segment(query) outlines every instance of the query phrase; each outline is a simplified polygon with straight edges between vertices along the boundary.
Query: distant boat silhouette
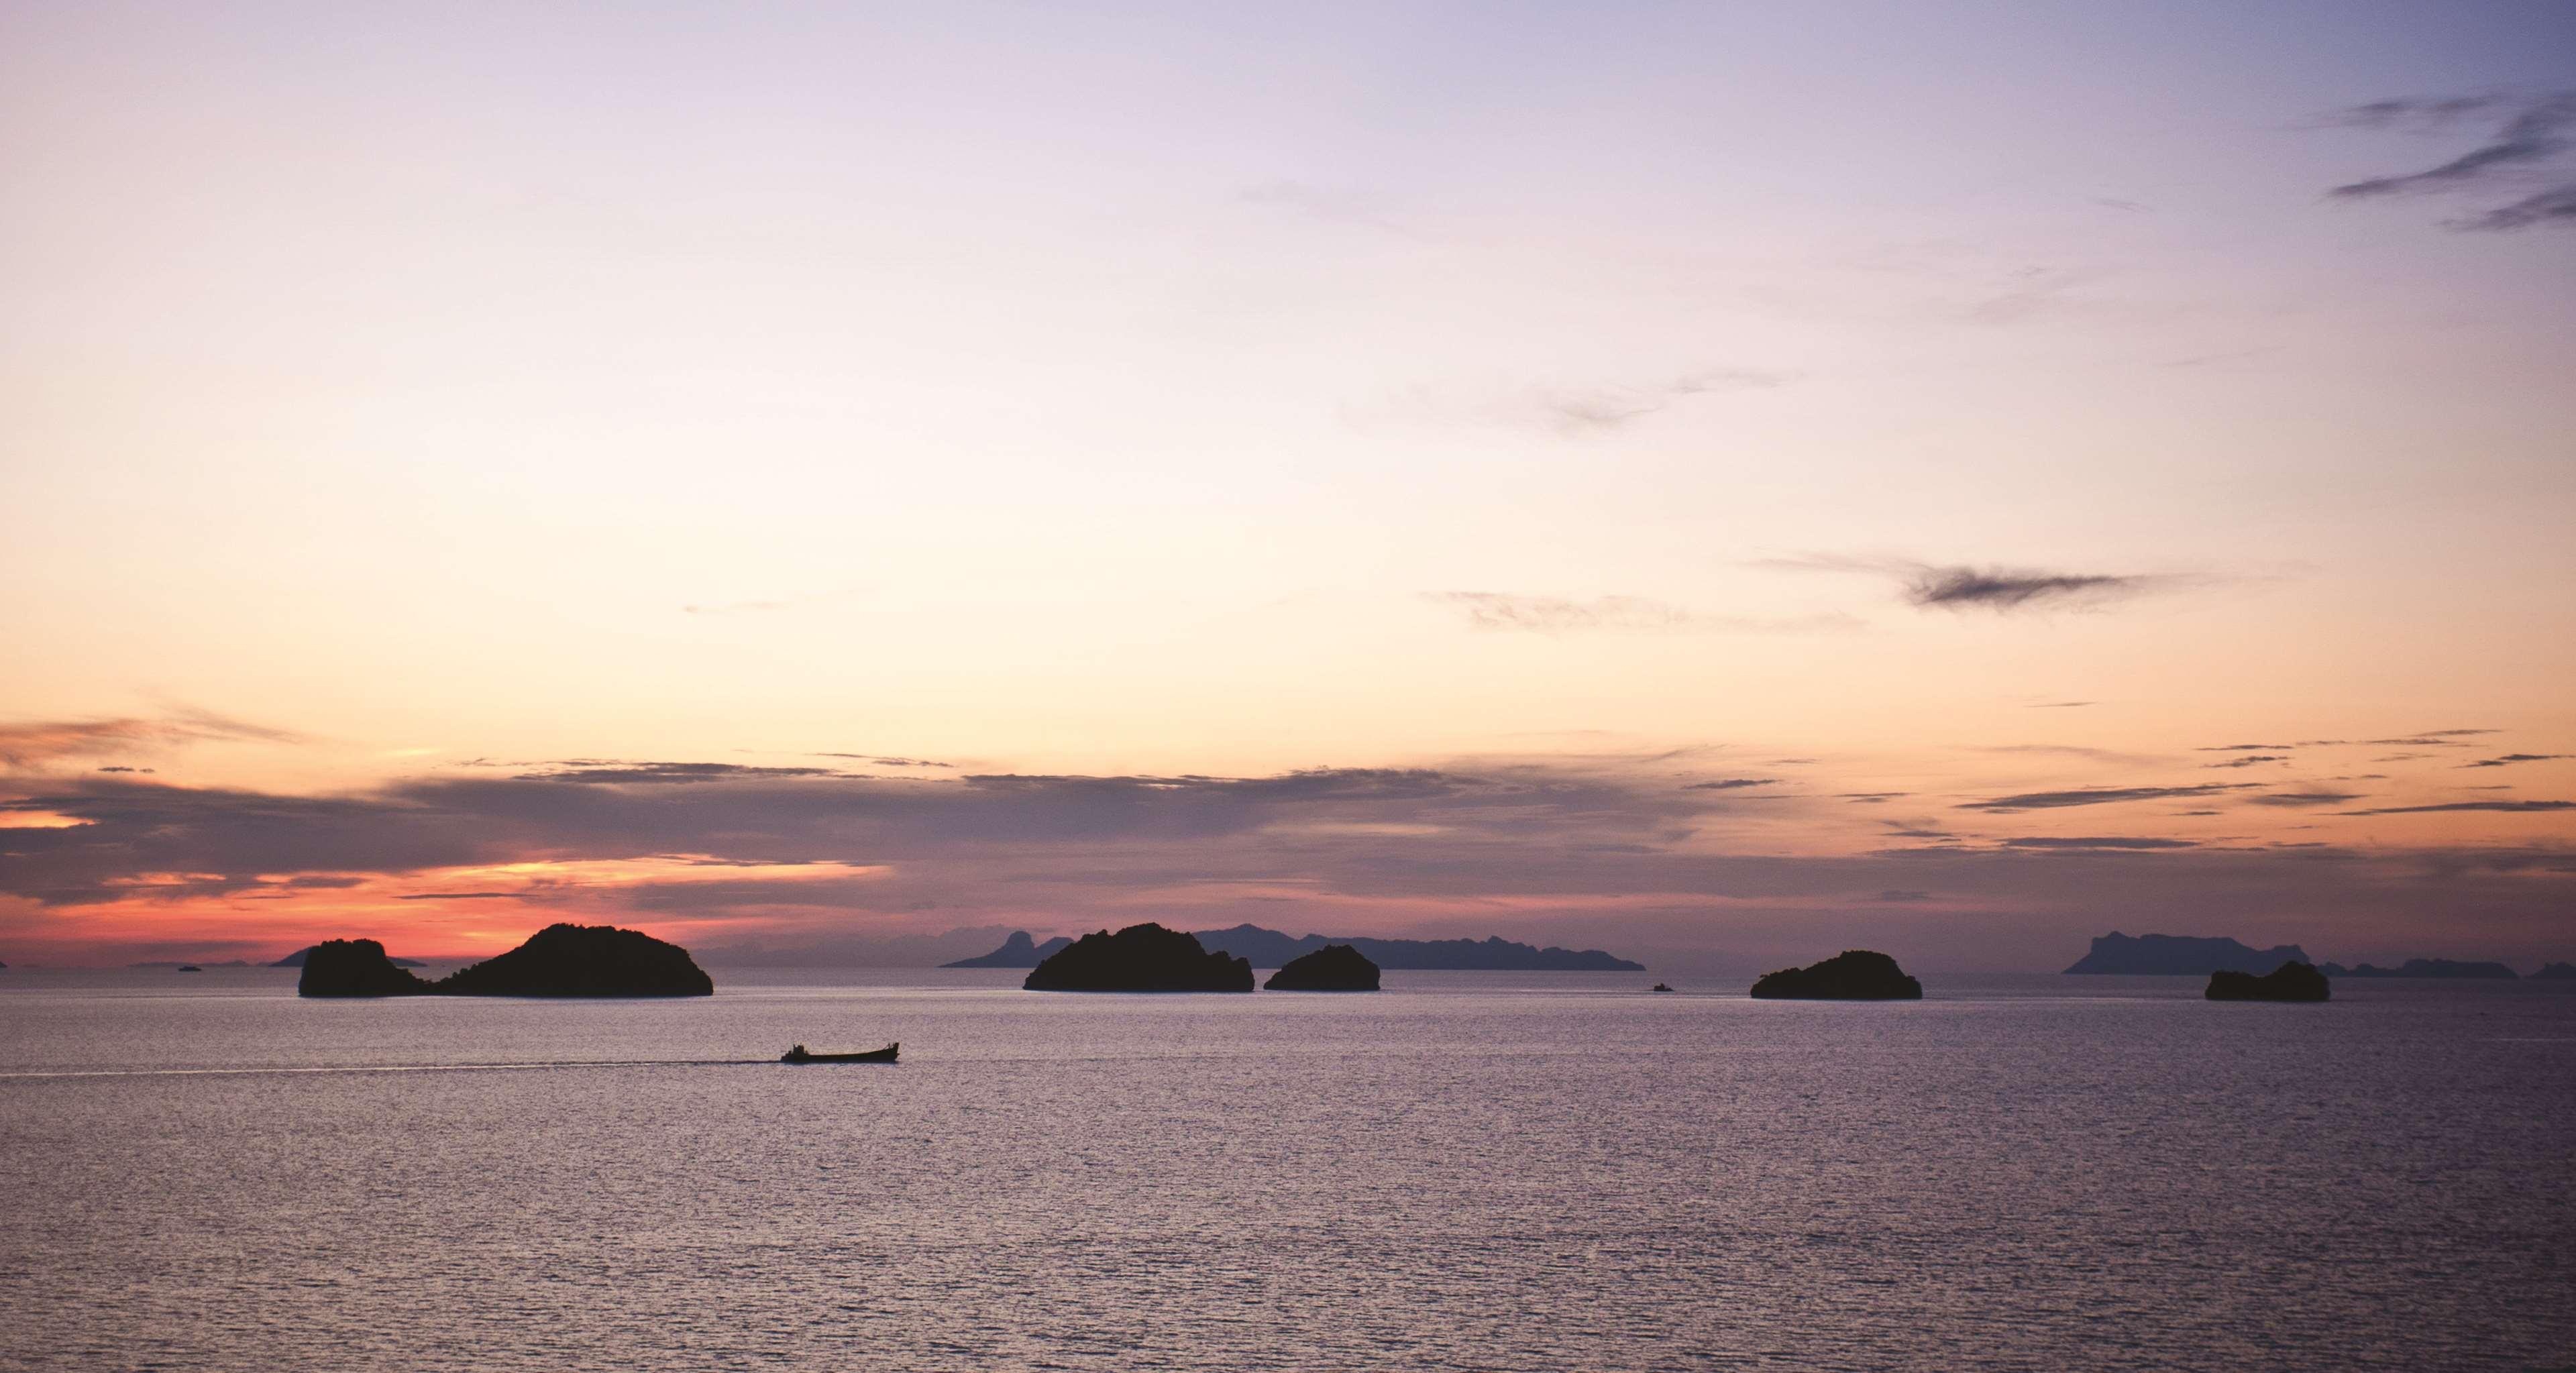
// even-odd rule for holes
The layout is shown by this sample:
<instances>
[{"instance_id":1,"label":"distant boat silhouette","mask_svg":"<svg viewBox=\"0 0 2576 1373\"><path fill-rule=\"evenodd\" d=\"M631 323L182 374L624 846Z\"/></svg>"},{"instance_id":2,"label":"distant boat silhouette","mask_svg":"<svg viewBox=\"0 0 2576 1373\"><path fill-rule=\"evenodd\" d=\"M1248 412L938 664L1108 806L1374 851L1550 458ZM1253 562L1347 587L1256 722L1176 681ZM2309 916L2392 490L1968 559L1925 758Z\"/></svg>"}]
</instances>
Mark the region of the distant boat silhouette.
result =
<instances>
[{"instance_id":1,"label":"distant boat silhouette","mask_svg":"<svg viewBox=\"0 0 2576 1373\"><path fill-rule=\"evenodd\" d=\"M204 970L197 965L189 964L182 964L175 971L185 973L199 973Z\"/></svg>"},{"instance_id":2,"label":"distant boat silhouette","mask_svg":"<svg viewBox=\"0 0 2576 1373\"><path fill-rule=\"evenodd\" d=\"M1657 993L1669 993L1675 991L1671 986L1659 982L1653 986L1650 990Z\"/></svg>"},{"instance_id":3,"label":"distant boat silhouette","mask_svg":"<svg viewBox=\"0 0 2576 1373\"><path fill-rule=\"evenodd\" d=\"M840 1062L896 1063L900 1043L892 1043L879 1050L849 1053L813 1053L800 1043L792 1047L781 1059L781 1063L794 1064Z\"/></svg>"}]
</instances>

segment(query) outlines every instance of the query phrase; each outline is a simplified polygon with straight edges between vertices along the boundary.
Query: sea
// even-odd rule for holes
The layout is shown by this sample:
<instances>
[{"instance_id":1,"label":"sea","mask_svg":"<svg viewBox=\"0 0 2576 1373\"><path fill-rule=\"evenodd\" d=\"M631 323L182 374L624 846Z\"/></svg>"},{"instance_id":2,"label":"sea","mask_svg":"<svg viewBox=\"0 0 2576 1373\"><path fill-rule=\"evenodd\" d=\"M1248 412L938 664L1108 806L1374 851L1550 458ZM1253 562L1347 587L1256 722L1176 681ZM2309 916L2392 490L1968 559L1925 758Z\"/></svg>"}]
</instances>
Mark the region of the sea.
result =
<instances>
[{"instance_id":1,"label":"sea","mask_svg":"<svg viewBox=\"0 0 2576 1373\"><path fill-rule=\"evenodd\" d=\"M290 969L0 971L0 1366L12 1369L427 1370L892 1369L919 1370L2576 1369L2576 984L2340 980L2328 1005L2206 1003L2195 978L1933 977L1917 1004L1752 1002L1739 981L1650 994L1643 974L1389 973L1382 993L1143 996L1021 992L1016 971L722 970L712 999L300 1001ZM897 1040L899 1064L784 1066L785 1048L872 1049Z\"/></svg>"}]
</instances>

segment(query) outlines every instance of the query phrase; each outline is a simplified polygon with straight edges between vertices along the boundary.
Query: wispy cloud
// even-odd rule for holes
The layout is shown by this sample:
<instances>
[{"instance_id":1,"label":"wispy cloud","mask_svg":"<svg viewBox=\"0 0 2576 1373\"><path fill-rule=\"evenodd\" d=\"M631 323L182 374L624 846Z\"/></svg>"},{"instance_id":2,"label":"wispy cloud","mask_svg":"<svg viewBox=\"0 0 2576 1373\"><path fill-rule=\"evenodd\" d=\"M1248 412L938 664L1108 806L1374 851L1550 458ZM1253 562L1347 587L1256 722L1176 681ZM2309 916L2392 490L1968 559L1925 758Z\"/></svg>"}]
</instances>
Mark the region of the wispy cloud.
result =
<instances>
[{"instance_id":1,"label":"wispy cloud","mask_svg":"<svg viewBox=\"0 0 2576 1373\"><path fill-rule=\"evenodd\" d=\"M2253 788L2255 784L2213 784L2181 786L2098 787L2023 793L1963 804L1958 809L1994 812L2010 812L2195 797Z\"/></svg>"},{"instance_id":2,"label":"wispy cloud","mask_svg":"<svg viewBox=\"0 0 2576 1373\"><path fill-rule=\"evenodd\" d=\"M1813 554L1758 560L1752 565L1781 570L1864 573L1894 578L1906 603L1925 609L1984 609L2002 612L2033 609L2093 607L2183 585L2187 579L2169 575L2095 573L1959 564L1931 564L1904 558Z\"/></svg>"},{"instance_id":3,"label":"wispy cloud","mask_svg":"<svg viewBox=\"0 0 2576 1373\"><path fill-rule=\"evenodd\" d=\"M1424 599L1460 612L1474 629L1555 634L1598 631L1746 633L1799 633L1849 629L1856 623L1848 617L1832 614L1779 618L1708 615L1649 598L1611 594L1587 599L1482 591L1423 592Z\"/></svg>"},{"instance_id":4,"label":"wispy cloud","mask_svg":"<svg viewBox=\"0 0 2576 1373\"><path fill-rule=\"evenodd\" d=\"M2576 809L2576 802L2561 800L2486 800L2366 809L2339 813L2350 815L2375 815L2450 812L2541 813Z\"/></svg>"},{"instance_id":5,"label":"wispy cloud","mask_svg":"<svg viewBox=\"0 0 2576 1373\"><path fill-rule=\"evenodd\" d=\"M2235 769L2268 764L2289 762L2288 755L2263 754L2255 753L2242 755L2222 761L2203 764L2207 768Z\"/></svg>"},{"instance_id":6,"label":"wispy cloud","mask_svg":"<svg viewBox=\"0 0 2576 1373\"><path fill-rule=\"evenodd\" d=\"M2473 231L2506 231L2544 224L2576 224L2576 180L2563 180L2562 158L2576 143L2576 91L2519 100L2480 96L2377 101L2348 110L2336 122L2358 127L2437 131L2474 117L2502 114L2502 121L2484 142L2452 158L2420 171L2369 178L2335 187L2327 195L2344 201L2414 194L2475 192L2501 187L2525 189L2522 196L2450 222L2451 228Z\"/></svg>"},{"instance_id":7,"label":"wispy cloud","mask_svg":"<svg viewBox=\"0 0 2576 1373\"><path fill-rule=\"evenodd\" d=\"M1687 791L1722 791L1776 785L1778 779L1762 778L1728 778L1694 783L1683 787Z\"/></svg>"},{"instance_id":8,"label":"wispy cloud","mask_svg":"<svg viewBox=\"0 0 2576 1373\"><path fill-rule=\"evenodd\" d=\"M538 770L518 775L517 780L595 784L682 784L755 779L821 778L846 776L833 769L812 767L768 767L723 763L575 759L544 765Z\"/></svg>"},{"instance_id":9,"label":"wispy cloud","mask_svg":"<svg viewBox=\"0 0 2576 1373\"><path fill-rule=\"evenodd\" d=\"M1739 368L1710 369L1664 381L1639 385L1531 389L1522 400L1532 415L1548 427L1571 438L1617 431L1686 399L1716 392L1773 388L1790 380L1784 373Z\"/></svg>"},{"instance_id":10,"label":"wispy cloud","mask_svg":"<svg viewBox=\"0 0 2576 1373\"><path fill-rule=\"evenodd\" d=\"M2198 847L2193 841L2155 837L2087 836L2065 837L2012 837L2001 842L2005 848L2043 850L2105 850L2160 851Z\"/></svg>"},{"instance_id":11,"label":"wispy cloud","mask_svg":"<svg viewBox=\"0 0 2576 1373\"><path fill-rule=\"evenodd\" d=\"M2460 765L2464 768L2491 768L2531 762L2559 760L2576 755L2514 753Z\"/></svg>"},{"instance_id":12,"label":"wispy cloud","mask_svg":"<svg viewBox=\"0 0 2576 1373\"><path fill-rule=\"evenodd\" d=\"M2361 794L2314 789L2301 791L2272 792L2248 798L2249 804L2277 808L2308 808L2345 803L2358 798Z\"/></svg>"},{"instance_id":13,"label":"wispy cloud","mask_svg":"<svg viewBox=\"0 0 2576 1373\"><path fill-rule=\"evenodd\" d=\"M304 738L295 732L258 725L190 707L179 707L157 717L117 717L0 724L0 769L21 770L44 766L57 761L207 742L299 743Z\"/></svg>"},{"instance_id":14,"label":"wispy cloud","mask_svg":"<svg viewBox=\"0 0 2576 1373\"><path fill-rule=\"evenodd\" d=\"M1481 389L1419 387L1345 410L1346 418L1357 424L1403 423L1468 424L1543 431L1565 439L1590 439L1615 434L1690 401L1722 393L1770 390L1797 380L1793 373L1749 367L1708 367L1685 373L1635 382L1577 382L1497 385Z\"/></svg>"}]
</instances>

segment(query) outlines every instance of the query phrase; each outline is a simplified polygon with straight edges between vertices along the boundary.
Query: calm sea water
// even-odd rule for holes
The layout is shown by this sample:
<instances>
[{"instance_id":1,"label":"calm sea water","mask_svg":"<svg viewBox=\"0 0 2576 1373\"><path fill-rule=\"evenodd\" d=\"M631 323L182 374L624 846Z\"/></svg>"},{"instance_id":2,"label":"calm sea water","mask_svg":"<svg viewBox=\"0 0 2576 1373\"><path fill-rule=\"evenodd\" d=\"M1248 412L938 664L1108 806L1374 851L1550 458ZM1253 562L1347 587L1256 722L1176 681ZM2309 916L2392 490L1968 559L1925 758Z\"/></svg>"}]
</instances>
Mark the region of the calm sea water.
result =
<instances>
[{"instance_id":1,"label":"calm sea water","mask_svg":"<svg viewBox=\"0 0 2576 1373\"><path fill-rule=\"evenodd\" d=\"M31 1368L398 1369L899 1368L903 1369L2518 1368L2576 1366L2576 988L2538 984L2340 983L2330 1006L2210 1005L2190 980L2037 978L1942 985L1916 1005L1818 1005L1637 992L1638 975L1393 974L1379 996L1144 997L1020 993L1013 973L727 974L701 1002L297 1001L287 971L77 973L0 972L0 1365ZM788 1067L767 1062L787 1046L870 1047L901 1039L900 1066Z\"/></svg>"}]
</instances>

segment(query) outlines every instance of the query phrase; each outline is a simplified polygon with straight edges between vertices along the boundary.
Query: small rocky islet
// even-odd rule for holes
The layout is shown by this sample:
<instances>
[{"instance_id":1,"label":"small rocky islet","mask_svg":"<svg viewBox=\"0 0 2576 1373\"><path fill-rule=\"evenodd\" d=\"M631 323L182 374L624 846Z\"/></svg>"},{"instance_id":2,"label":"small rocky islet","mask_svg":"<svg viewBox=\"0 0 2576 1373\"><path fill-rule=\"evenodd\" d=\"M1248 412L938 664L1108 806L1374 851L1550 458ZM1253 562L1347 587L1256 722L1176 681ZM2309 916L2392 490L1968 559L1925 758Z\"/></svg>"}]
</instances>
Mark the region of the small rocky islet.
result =
<instances>
[{"instance_id":1,"label":"small rocky islet","mask_svg":"<svg viewBox=\"0 0 2576 1373\"><path fill-rule=\"evenodd\" d=\"M1890 955L1869 950L1850 950L1804 968L1785 969L1766 974L1754 983L1749 994L1756 999L1860 1000L1921 1000L1921 982L1905 973Z\"/></svg>"},{"instance_id":2,"label":"small rocky islet","mask_svg":"<svg viewBox=\"0 0 2576 1373\"><path fill-rule=\"evenodd\" d=\"M2270 973L2259 976L2232 970L2220 970L2212 973L2204 994L2205 999L2217 1001L2325 1002L2330 999L2330 978L2313 965L2294 960L2285 962Z\"/></svg>"},{"instance_id":3,"label":"small rocky islet","mask_svg":"<svg viewBox=\"0 0 2576 1373\"><path fill-rule=\"evenodd\" d=\"M707 996L713 994L712 980L681 947L631 929L561 923L547 927L510 952L476 963L433 983L395 964L374 939L330 940L308 949L298 987L300 997L355 998L432 995L562 998Z\"/></svg>"},{"instance_id":4,"label":"small rocky islet","mask_svg":"<svg viewBox=\"0 0 2576 1373\"><path fill-rule=\"evenodd\" d=\"M1087 934L1041 961L1024 979L1023 989L1047 991L1168 992L1252 992L1255 984L1249 960L1205 949L1194 936L1149 922L1117 930Z\"/></svg>"},{"instance_id":5,"label":"small rocky islet","mask_svg":"<svg viewBox=\"0 0 2576 1373\"><path fill-rule=\"evenodd\" d=\"M1334 944L1292 960L1276 971L1263 985L1264 990L1320 992L1374 992L1380 990L1381 976L1379 966L1350 945Z\"/></svg>"}]
</instances>

